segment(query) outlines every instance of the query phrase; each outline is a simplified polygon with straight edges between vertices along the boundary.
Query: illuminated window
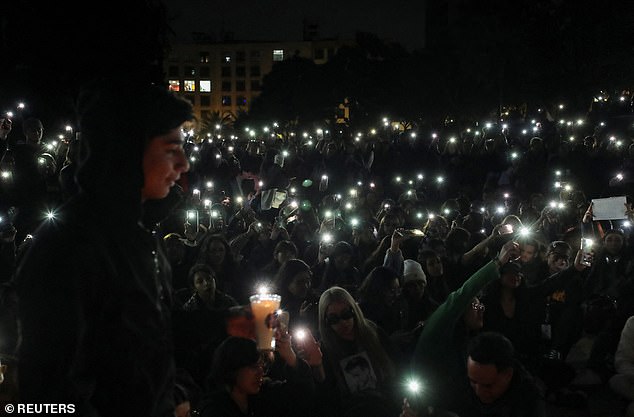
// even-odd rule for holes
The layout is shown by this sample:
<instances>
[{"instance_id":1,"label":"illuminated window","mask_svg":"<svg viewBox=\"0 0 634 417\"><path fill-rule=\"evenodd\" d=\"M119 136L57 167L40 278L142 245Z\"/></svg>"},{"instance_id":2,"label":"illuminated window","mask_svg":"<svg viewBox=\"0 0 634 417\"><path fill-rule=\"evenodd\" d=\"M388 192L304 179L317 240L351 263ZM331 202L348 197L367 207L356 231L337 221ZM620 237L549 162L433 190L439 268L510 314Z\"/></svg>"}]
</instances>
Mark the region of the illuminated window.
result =
<instances>
[{"instance_id":1,"label":"illuminated window","mask_svg":"<svg viewBox=\"0 0 634 417\"><path fill-rule=\"evenodd\" d=\"M209 54L206 52L201 52L200 55L200 63L209 63Z\"/></svg>"},{"instance_id":2,"label":"illuminated window","mask_svg":"<svg viewBox=\"0 0 634 417\"><path fill-rule=\"evenodd\" d=\"M223 106L231 106L231 96L225 95L227 96L222 96L222 97L221 101Z\"/></svg>"},{"instance_id":3,"label":"illuminated window","mask_svg":"<svg viewBox=\"0 0 634 417\"><path fill-rule=\"evenodd\" d=\"M227 52L224 52L222 55L221 63L231 63L232 57L231 59L231 54Z\"/></svg>"},{"instance_id":4,"label":"illuminated window","mask_svg":"<svg viewBox=\"0 0 634 417\"><path fill-rule=\"evenodd\" d=\"M191 92L197 91L196 90L195 80L185 80L184 83L184 91Z\"/></svg>"},{"instance_id":5,"label":"illuminated window","mask_svg":"<svg viewBox=\"0 0 634 417\"><path fill-rule=\"evenodd\" d=\"M200 83L200 92L211 92L211 81L209 80L201 80Z\"/></svg>"},{"instance_id":6,"label":"illuminated window","mask_svg":"<svg viewBox=\"0 0 634 417\"><path fill-rule=\"evenodd\" d=\"M284 51L282 50L273 50L273 61L283 61L284 59Z\"/></svg>"},{"instance_id":7,"label":"illuminated window","mask_svg":"<svg viewBox=\"0 0 634 417\"><path fill-rule=\"evenodd\" d=\"M178 80L169 80L169 89L170 91L179 92L180 90L180 81Z\"/></svg>"}]
</instances>

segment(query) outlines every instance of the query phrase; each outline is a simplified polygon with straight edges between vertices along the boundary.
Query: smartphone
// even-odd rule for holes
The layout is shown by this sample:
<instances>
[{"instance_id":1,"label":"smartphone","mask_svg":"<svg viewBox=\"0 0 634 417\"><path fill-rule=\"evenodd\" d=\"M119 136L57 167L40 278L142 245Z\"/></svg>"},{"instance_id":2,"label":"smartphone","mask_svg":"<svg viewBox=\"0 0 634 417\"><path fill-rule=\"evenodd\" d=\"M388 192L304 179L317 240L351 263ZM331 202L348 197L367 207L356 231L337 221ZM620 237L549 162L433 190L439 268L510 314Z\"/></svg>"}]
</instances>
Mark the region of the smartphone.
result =
<instances>
[{"instance_id":1,"label":"smartphone","mask_svg":"<svg viewBox=\"0 0 634 417\"><path fill-rule=\"evenodd\" d=\"M199 215L198 210L186 210L186 217L185 222L193 226L196 233L200 232L199 231Z\"/></svg>"},{"instance_id":2,"label":"smartphone","mask_svg":"<svg viewBox=\"0 0 634 417\"><path fill-rule=\"evenodd\" d=\"M581 264L587 266L592 266L592 248L594 244L593 239L586 238L582 238L580 247L582 252L582 257Z\"/></svg>"}]
</instances>

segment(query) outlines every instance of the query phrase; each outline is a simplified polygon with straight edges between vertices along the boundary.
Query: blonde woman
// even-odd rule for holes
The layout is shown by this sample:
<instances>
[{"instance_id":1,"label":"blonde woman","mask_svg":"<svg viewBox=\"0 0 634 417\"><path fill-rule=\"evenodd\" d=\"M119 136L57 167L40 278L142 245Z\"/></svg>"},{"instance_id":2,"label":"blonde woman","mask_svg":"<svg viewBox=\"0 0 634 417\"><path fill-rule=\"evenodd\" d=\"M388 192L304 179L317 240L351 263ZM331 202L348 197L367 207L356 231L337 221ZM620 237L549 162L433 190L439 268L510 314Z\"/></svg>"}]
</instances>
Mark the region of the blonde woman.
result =
<instances>
[{"instance_id":1,"label":"blonde woman","mask_svg":"<svg viewBox=\"0 0 634 417\"><path fill-rule=\"evenodd\" d=\"M342 416L376 416L397 415L399 406L394 385L396 371L390 353L394 354L387 335L371 321L366 319L351 294L341 287L331 287L322 294L319 303L319 326L324 372L318 391L323 400L317 402L326 408L319 415Z\"/></svg>"}]
</instances>

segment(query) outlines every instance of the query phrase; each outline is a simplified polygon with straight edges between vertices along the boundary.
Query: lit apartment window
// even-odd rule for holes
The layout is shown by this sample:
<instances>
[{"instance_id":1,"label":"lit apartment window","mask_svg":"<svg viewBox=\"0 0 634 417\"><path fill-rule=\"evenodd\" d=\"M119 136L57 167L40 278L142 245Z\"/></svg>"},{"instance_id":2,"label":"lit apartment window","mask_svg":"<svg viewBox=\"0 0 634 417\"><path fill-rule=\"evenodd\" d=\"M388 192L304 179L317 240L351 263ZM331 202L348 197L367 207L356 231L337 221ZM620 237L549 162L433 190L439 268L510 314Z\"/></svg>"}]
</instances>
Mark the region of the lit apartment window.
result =
<instances>
[{"instance_id":1,"label":"lit apartment window","mask_svg":"<svg viewBox=\"0 0 634 417\"><path fill-rule=\"evenodd\" d=\"M273 51L273 61L283 61L284 59L284 52L285 51L276 49L274 50Z\"/></svg>"},{"instance_id":2,"label":"lit apartment window","mask_svg":"<svg viewBox=\"0 0 634 417\"><path fill-rule=\"evenodd\" d=\"M205 52L201 52L200 55L200 63L209 63L209 53Z\"/></svg>"},{"instance_id":3,"label":"lit apartment window","mask_svg":"<svg viewBox=\"0 0 634 417\"><path fill-rule=\"evenodd\" d=\"M231 106L231 96L227 95L223 96L222 95L221 102L224 107L225 106Z\"/></svg>"},{"instance_id":4,"label":"lit apartment window","mask_svg":"<svg viewBox=\"0 0 634 417\"><path fill-rule=\"evenodd\" d=\"M200 83L200 92L206 93L207 92L211 92L211 81L209 80L201 80Z\"/></svg>"},{"instance_id":5,"label":"lit apartment window","mask_svg":"<svg viewBox=\"0 0 634 417\"><path fill-rule=\"evenodd\" d=\"M169 89L170 91L179 92L180 90L180 81L178 80L169 80Z\"/></svg>"},{"instance_id":6,"label":"lit apartment window","mask_svg":"<svg viewBox=\"0 0 634 417\"><path fill-rule=\"evenodd\" d=\"M184 83L184 91L188 92L192 92L196 91L196 89L195 80L185 80Z\"/></svg>"},{"instance_id":7,"label":"lit apartment window","mask_svg":"<svg viewBox=\"0 0 634 417\"><path fill-rule=\"evenodd\" d=\"M221 63L231 63L232 59L231 58L231 54L227 52L224 52L222 55Z\"/></svg>"},{"instance_id":8,"label":"lit apartment window","mask_svg":"<svg viewBox=\"0 0 634 417\"><path fill-rule=\"evenodd\" d=\"M247 106L247 100L245 96L237 96L236 100L236 104L239 106Z\"/></svg>"}]
</instances>

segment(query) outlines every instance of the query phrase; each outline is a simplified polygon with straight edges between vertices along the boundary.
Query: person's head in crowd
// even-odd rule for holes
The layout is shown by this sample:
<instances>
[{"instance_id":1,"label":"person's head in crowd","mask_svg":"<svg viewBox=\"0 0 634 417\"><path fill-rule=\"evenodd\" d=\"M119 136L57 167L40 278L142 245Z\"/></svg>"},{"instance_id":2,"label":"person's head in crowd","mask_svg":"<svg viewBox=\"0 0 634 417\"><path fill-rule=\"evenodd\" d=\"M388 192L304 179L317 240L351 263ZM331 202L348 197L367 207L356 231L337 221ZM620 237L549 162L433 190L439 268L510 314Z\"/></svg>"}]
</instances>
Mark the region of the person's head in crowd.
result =
<instances>
[{"instance_id":1,"label":"person's head in crowd","mask_svg":"<svg viewBox=\"0 0 634 417\"><path fill-rule=\"evenodd\" d=\"M356 225L352 227L352 239L354 245L367 244L376 241L375 234L376 230L374 224L367 220L361 219Z\"/></svg>"},{"instance_id":2,"label":"person's head in crowd","mask_svg":"<svg viewBox=\"0 0 634 417\"><path fill-rule=\"evenodd\" d=\"M440 209L440 213L446 218L448 222L455 220L460 214L460 206L457 200L453 198L447 200L442 203Z\"/></svg>"},{"instance_id":3,"label":"person's head in crowd","mask_svg":"<svg viewBox=\"0 0 634 417\"><path fill-rule=\"evenodd\" d=\"M444 239L449 231L450 228L447 220L444 216L440 215L430 215L427 220L423 227L423 231L426 237L431 238L435 238Z\"/></svg>"},{"instance_id":4,"label":"person's head in crowd","mask_svg":"<svg viewBox=\"0 0 634 417\"><path fill-rule=\"evenodd\" d=\"M623 231L619 229L609 229L604 232L603 243L603 247L604 251L607 256L613 257L621 255L623 250L625 246L625 236Z\"/></svg>"},{"instance_id":5,"label":"person's head in crowd","mask_svg":"<svg viewBox=\"0 0 634 417\"><path fill-rule=\"evenodd\" d=\"M361 284L358 291L358 298L364 302L375 305L385 306L389 307L393 305L400 291L399 276L393 269L383 266L379 266L372 269L365 278Z\"/></svg>"},{"instance_id":6,"label":"person's head in crowd","mask_svg":"<svg viewBox=\"0 0 634 417\"><path fill-rule=\"evenodd\" d=\"M42 138L43 134L43 124L39 119L31 117L23 121L23 133L27 144L35 145L39 144Z\"/></svg>"},{"instance_id":7,"label":"person's head in crowd","mask_svg":"<svg viewBox=\"0 0 634 417\"><path fill-rule=\"evenodd\" d=\"M411 259L406 259L404 263L403 286L402 291L406 299L413 302L417 302L421 300L424 294L427 283L427 278L421 264Z\"/></svg>"},{"instance_id":8,"label":"person's head in crowd","mask_svg":"<svg viewBox=\"0 0 634 417\"><path fill-rule=\"evenodd\" d=\"M189 275L189 281L197 296L205 302L211 304L214 302L216 291L215 271L208 265L204 264L195 264L190 268Z\"/></svg>"},{"instance_id":9,"label":"person's head in crowd","mask_svg":"<svg viewBox=\"0 0 634 417\"><path fill-rule=\"evenodd\" d=\"M532 206L525 202L519 205L518 210L520 220L524 224L530 225L536 223L540 216L540 213Z\"/></svg>"},{"instance_id":10,"label":"person's head in crowd","mask_svg":"<svg viewBox=\"0 0 634 417\"><path fill-rule=\"evenodd\" d=\"M493 404L508 391L514 374L514 348L511 342L502 334L494 332L483 332L471 339L468 346L467 372L470 384L475 394L483 404Z\"/></svg>"},{"instance_id":11,"label":"person's head in crowd","mask_svg":"<svg viewBox=\"0 0 634 417\"><path fill-rule=\"evenodd\" d=\"M203 237L200 245L199 254L199 262L205 263L213 268L217 273L230 263L232 259L231 249L227 240L224 236L217 234L208 234Z\"/></svg>"},{"instance_id":12,"label":"person's head in crowd","mask_svg":"<svg viewBox=\"0 0 634 417\"><path fill-rule=\"evenodd\" d=\"M442 277L444 273L444 269L441 257L438 253L430 249L424 249L418 252L418 260L426 276L434 278Z\"/></svg>"},{"instance_id":13,"label":"person's head in crowd","mask_svg":"<svg viewBox=\"0 0 634 417\"><path fill-rule=\"evenodd\" d=\"M525 265L530 263L537 259L539 255L540 251L540 247L539 243L535 238L529 237L521 237L518 241L520 249L520 255L519 262Z\"/></svg>"},{"instance_id":14,"label":"person's head in crowd","mask_svg":"<svg viewBox=\"0 0 634 417\"><path fill-rule=\"evenodd\" d=\"M444 259L447 255L447 248L446 243L444 239L436 238L431 238L433 239L429 239L427 243L427 247L434 252L439 256Z\"/></svg>"},{"instance_id":15,"label":"person's head in crowd","mask_svg":"<svg viewBox=\"0 0 634 417\"><path fill-rule=\"evenodd\" d=\"M460 224L461 227L467 230L472 234L480 232L484 227L484 223L485 219L483 213L476 211L471 211L465 216L463 218Z\"/></svg>"},{"instance_id":16,"label":"person's head in crowd","mask_svg":"<svg viewBox=\"0 0 634 417\"><path fill-rule=\"evenodd\" d=\"M595 148L596 146L596 139L592 136L585 136L583 140L583 144L586 149L591 150Z\"/></svg>"},{"instance_id":17,"label":"person's head in crowd","mask_svg":"<svg viewBox=\"0 0 634 417\"><path fill-rule=\"evenodd\" d=\"M278 292L282 297L282 302L291 298L297 300L304 300L307 296L310 290L312 282L312 273L309 265L299 259L290 259L282 264L274 279L274 284Z\"/></svg>"},{"instance_id":18,"label":"person's head in crowd","mask_svg":"<svg viewBox=\"0 0 634 417\"><path fill-rule=\"evenodd\" d=\"M340 148L335 142L331 141L332 142L328 142L326 146L325 145L324 156L327 158L331 158L339 154L341 149Z\"/></svg>"},{"instance_id":19,"label":"person's head in crowd","mask_svg":"<svg viewBox=\"0 0 634 417\"><path fill-rule=\"evenodd\" d=\"M552 241L549 245L546 252L546 258L550 274L562 271L568 267L570 263L572 252L571 246L566 241Z\"/></svg>"},{"instance_id":20,"label":"person's head in crowd","mask_svg":"<svg viewBox=\"0 0 634 417\"><path fill-rule=\"evenodd\" d=\"M502 289L509 290L515 290L522 285L523 276L522 271L522 265L517 262L508 262L500 268L500 285Z\"/></svg>"},{"instance_id":21,"label":"person's head in crowd","mask_svg":"<svg viewBox=\"0 0 634 417\"><path fill-rule=\"evenodd\" d=\"M543 211L542 210L546 205L546 199L544 195L540 193L532 193L529 199L529 204L539 212Z\"/></svg>"},{"instance_id":22,"label":"person's head in crowd","mask_svg":"<svg viewBox=\"0 0 634 417\"><path fill-rule=\"evenodd\" d=\"M470 234L467 230L461 227L455 227L450 230L445 239L445 242L449 256L457 254L464 254L469 250Z\"/></svg>"},{"instance_id":23,"label":"person's head in crowd","mask_svg":"<svg viewBox=\"0 0 634 417\"><path fill-rule=\"evenodd\" d=\"M334 286L328 289L322 293L319 302L319 329L322 345L332 357L341 359L349 355L347 351L349 342L355 342L360 349L366 351L371 360L373 367L379 378L393 374L393 366L378 337L376 325L365 318L360 308L350 293L343 288Z\"/></svg>"},{"instance_id":24,"label":"person's head in crowd","mask_svg":"<svg viewBox=\"0 0 634 417\"><path fill-rule=\"evenodd\" d=\"M541 153L545 150L542 138L538 137L532 137L529 143L529 152L532 153L536 154L537 153Z\"/></svg>"},{"instance_id":25,"label":"person's head in crowd","mask_svg":"<svg viewBox=\"0 0 634 417\"><path fill-rule=\"evenodd\" d=\"M296 245L309 242L312 238L313 232L307 223L299 221L294 223L293 228L290 234L291 241Z\"/></svg>"},{"instance_id":26,"label":"person's head in crowd","mask_svg":"<svg viewBox=\"0 0 634 417\"><path fill-rule=\"evenodd\" d=\"M339 271L345 271L350 269L353 265L353 260L354 250L351 244L347 242L343 241L338 241L333 247L332 253L330 256L333 266Z\"/></svg>"},{"instance_id":27,"label":"person's head in crowd","mask_svg":"<svg viewBox=\"0 0 634 417\"><path fill-rule=\"evenodd\" d=\"M46 152L39 155L38 160L38 170L40 174L44 177L51 177L56 174L57 168L57 164L54 156L50 153Z\"/></svg>"},{"instance_id":28,"label":"person's head in crowd","mask_svg":"<svg viewBox=\"0 0 634 417\"><path fill-rule=\"evenodd\" d=\"M212 366L209 378L209 385L218 389L226 389L232 396L247 397L255 395L259 393L262 386L264 376L265 365L257 349L256 341L248 338L229 336L215 349L213 357Z\"/></svg>"},{"instance_id":29,"label":"person's head in crowd","mask_svg":"<svg viewBox=\"0 0 634 417\"><path fill-rule=\"evenodd\" d=\"M161 200L168 196L174 184L189 168L189 162L182 147L183 143L182 129L186 123L195 119L191 103L162 87L138 84L133 87L120 80L99 80L82 86L77 105L78 129L81 133L79 166L75 178L81 190L98 198L101 205L121 221L141 217L142 205L131 208L127 202L138 201L140 188L142 204L149 200ZM161 159L170 145L174 158Z\"/></svg>"},{"instance_id":30,"label":"person's head in crowd","mask_svg":"<svg viewBox=\"0 0 634 417\"><path fill-rule=\"evenodd\" d=\"M175 232L166 234L163 239L165 244L166 250L166 254L169 261L174 264L178 264L184 260L186 251L185 250L185 246L181 235Z\"/></svg>"},{"instance_id":31,"label":"person's head in crowd","mask_svg":"<svg viewBox=\"0 0 634 417\"><path fill-rule=\"evenodd\" d=\"M391 236L396 229L402 226L402 224L398 216L392 212L387 212L383 217L380 222L379 229L379 235L381 238L387 236Z\"/></svg>"},{"instance_id":32,"label":"person's head in crowd","mask_svg":"<svg viewBox=\"0 0 634 417\"><path fill-rule=\"evenodd\" d=\"M256 231L257 233L256 238L260 243L264 244L268 244L271 235L272 227L271 222L267 219L260 217L256 217L254 222L257 226Z\"/></svg>"},{"instance_id":33,"label":"person's head in crowd","mask_svg":"<svg viewBox=\"0 0 634 417\"><path fill-rule=\"evenodd\" d=\"M274 259L278 265L282 265L287 261L298 257L298 249L296 245L292 241L288 240L284 240L277 243L274 249L273 253Z\"/></svg>"}]
</instances>

